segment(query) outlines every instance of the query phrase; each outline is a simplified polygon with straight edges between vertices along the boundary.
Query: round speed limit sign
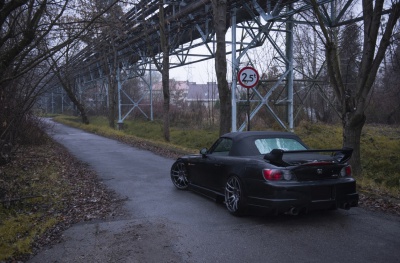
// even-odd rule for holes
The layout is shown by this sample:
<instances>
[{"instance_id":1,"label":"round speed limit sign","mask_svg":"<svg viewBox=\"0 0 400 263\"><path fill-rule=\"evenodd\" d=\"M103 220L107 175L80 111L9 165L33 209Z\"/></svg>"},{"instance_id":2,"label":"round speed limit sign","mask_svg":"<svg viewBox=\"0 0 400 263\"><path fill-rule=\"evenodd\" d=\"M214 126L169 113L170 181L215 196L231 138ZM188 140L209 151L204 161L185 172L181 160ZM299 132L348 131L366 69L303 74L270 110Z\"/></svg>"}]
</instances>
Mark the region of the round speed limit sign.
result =
<instances>
[{"instance_id":1,"label":"round speed limit sign","mask_svg":"<svg viewBox=\"0 0 400 263\"><path fill-rule=\"evenodd\" d=\"M245 67L241 69L238 74L238 79L239 83L242 87L250 89L257 85L257 84L259 80L259 75L257 71L257 70L252 67Z\"/></svg>"}]
</instances>

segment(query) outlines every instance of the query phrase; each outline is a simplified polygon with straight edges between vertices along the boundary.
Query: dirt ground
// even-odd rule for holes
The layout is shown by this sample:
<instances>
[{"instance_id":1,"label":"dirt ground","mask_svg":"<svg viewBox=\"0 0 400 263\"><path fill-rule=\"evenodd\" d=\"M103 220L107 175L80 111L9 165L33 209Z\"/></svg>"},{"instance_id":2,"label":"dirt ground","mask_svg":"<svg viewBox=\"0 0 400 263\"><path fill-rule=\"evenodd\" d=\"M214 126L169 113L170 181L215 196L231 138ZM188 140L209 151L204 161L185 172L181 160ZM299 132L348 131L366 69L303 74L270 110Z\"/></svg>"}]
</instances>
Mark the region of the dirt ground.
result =
<instances>
[{"instance_id":1,"label":"dirt ground","mask_svg":"<svg viewBox=\"0 0 400 263\"><path fill-rule=\"evenodd\" d=\"M77 224L64 232L56 244L50 244L42 249L35 257L31 258L28 262L34 263L45 262L62 262L66 263L79 262L134 262L185 262L182 255L177 249L174 242L174 235L167 226L165 222L149 223L151 222L139 222L130 220L102 221L96 221Z\"/></svg>"}]
</instances>

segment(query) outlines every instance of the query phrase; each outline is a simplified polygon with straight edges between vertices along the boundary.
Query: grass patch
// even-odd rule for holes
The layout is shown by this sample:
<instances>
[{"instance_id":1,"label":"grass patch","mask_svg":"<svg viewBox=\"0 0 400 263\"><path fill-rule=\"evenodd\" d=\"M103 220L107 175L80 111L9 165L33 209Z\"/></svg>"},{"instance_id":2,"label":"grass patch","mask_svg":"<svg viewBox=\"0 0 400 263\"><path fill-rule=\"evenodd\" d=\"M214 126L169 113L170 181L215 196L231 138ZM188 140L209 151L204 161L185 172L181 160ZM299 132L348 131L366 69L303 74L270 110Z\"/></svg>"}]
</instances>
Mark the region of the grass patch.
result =
<instances>
[{"instance_id":1,"label":"grass patch","mask_svg":"<svg viewBox=\"0 0 400 263\"><path fill-rule=\"evenodd\" d=\"M379 187L387 188L395 191L399 191L400 185L400 131L398 128L386 126L367 126L364 130L361 137L361 153L363 173L363 178L366 184L375 185Z\"/></svg>"},{"instance_id":2,"label":"grass patch","mask_svg":"<svg viewBox=\"0 0 400 263\"><path fill-rule=\"evenodd\" d=\"M0 261L16 256L32 253L32 245L37 237L56 224L57 220L52 213L49 213L49 208L54 209L62 208L63 204L61 201L70 188L62 177L61 172L64 166L62 159L49 159L48 154L54 154L54 147L39 146L21 147L17 153L18 157L14 162L0 168L0 179L1 183L0 192L1 196L0 217Z\"/></svg>"},{"instance_id":3,"label":"grass patch","mask_svg":"<svg viewBox=\"0 0 400 263\"><path fill-rule=\"evenodd\" d=\"M180 130L172 127L171 132L171 143L177 145L181 145L187 148L192 149L197 152L202 148L209 148L215 141L218 136L218 131L196 130Z\"/></svg>"},{"instance_id":4,"label":"grass patch","mask_svg":"<svg viewBox=\"0 0 400 263\"><path fill-rule=\"evenodd\" d=\"M361 163L363 170L363 175L357 180L362 187L369 187L380 188L393 195L400 196L400 131L398 127L366 125L363 130L361 141ZM123 130L119 131L109 128L107 119L104 117L91 117L91 125L83 125L78 118L67 116L58 116L56 120L85 130L107 136L107 134L117 134L121 137L132 136L135 138L162 145L169 147L174 147L185 149L189 152L196 153L203 147L210 147L214 141L218 138L218 130L202 129L203 130L186 128L171 127L170 132L170 144L164 141L162 133L162 123L157 121L152 122L142 120L126 121ZM342 127L339 125L331 125L303 123L295 128L295 133L301 137L304 142L312 148L316 149L333 148L342 148Z\"/></svg>"},{"instance_id":5,"label":"grass patch","mask_svg":"<svg viewBox=\"0 0 400 263\"><path fill-rule=\"evenodd\" d=\"M9 216L0 226L0 232L2 235L0 246L0 260L10 259L14 256L28 254L32 253L32 244L35 239L36 238L50 228L57 224L58 220L53 217L48 217L40 213L34 213L30 214L17 214L12 217Z\"/></svg>"},{"instance_id":6,"label":"grass patch","mask_svg":"<svg viewBox=\"0 0 400 263\"><path fill-rule=\"evenodd\" d=\"M342 137L342 128L339 126L319 124L302 123L302 124L295 128L295 132L306 144L312 148L316 149L337 148L341 148L343 140Z\"/></svg>"},{"instance_id":7,"label":"grass patch","mask_svg":"<svg viewBox=\"0 0 400 263\"><path fill-rule=\"evenodd\" d=\"M0 167L0 262L15 262L26 261L35 250L57 238L63 229L76 222L107 216L114 207L112 194L98 181L95 173L73 157L61 146L46 137L46 141L39 145L20 146L12 162ZM86 196L92 197L89 201Z\"/></svg>"}]
</instances>

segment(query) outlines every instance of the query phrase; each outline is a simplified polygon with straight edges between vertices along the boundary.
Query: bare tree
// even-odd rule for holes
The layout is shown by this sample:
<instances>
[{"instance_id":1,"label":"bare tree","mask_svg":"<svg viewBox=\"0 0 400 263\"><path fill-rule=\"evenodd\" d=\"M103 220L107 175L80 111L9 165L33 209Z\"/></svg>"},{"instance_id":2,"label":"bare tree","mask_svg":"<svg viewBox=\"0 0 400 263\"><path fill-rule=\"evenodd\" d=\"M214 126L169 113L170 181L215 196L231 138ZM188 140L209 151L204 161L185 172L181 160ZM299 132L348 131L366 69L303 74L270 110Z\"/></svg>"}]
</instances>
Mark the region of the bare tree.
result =
<instances>
[{"instance_id":1,"label":"bare tree","mask_svg":"<svg viewBox=\"0 0 400 263\"><path fill-rule=\"evenodd\" d=\"M47 5L47 1L41 1L37 2L32 0L26 1L9 1L5 4L2 0L2 7L0 10L0 22L1 26L0 47L1 51L0 56L0 76L1 90L3 90L8 81L22 75L44 60L47 55L38 53L37 60L30 60L28 56L44 38L54 25L56 20L50 20L47 28L44 28L42 23L46 15ZM60 11L60 15L64 12L65 4Z\"/></svg>"},{"instance_id":2,"label":"bare tree","mask_svg":"<svg viewBox=\"0 0 400 263\"><path fill-rule=\"evenodd\" d=\"M46 83L50 82L49 72L55 66L47 63L48 59L63 48L77 40L93 23L103 13L97 13L89 20L75 20L66 22L64 19L66 15L76 12L75 5L71 5L71 0L62 1L56 0L20 0L18 1L0 1L0 22L1 26L0 37L0 132L0 150L1 156L9 156L8 152L20 142L24 132L29 132L23 127L32 115L31 110L35 102L43 91ZM64 23L74 24L78 29L75 34L63 39ZM116 4L114 0L107 8Z\"/></svg>"},{"instance_id":3,"label":"bare tree","mask_svg":"<svg viewBox=\"0 0 400 263\"><path fill-rule=\"evenodd\" d=\"M225 37L227 30L227 0L212 0L213 20L217 43L216 47L215 62L215 68L218 85L219 96L220 102L220 128L219 133L221 135L230 131L232 119L232 112L231 114L232 107L231 103L229 85L227 81L227 73L226 50L226 44Z\"/></svg>"},{"instance_id":4,"label":"bare tree","mask_svg":"<svg viewBox=\"0 0 400 263\"><path fill-rule=\"evenodd\" d=\"M10 154L17 145L29 130L27 126L30 122L32 116L30 113L36 99L43 90L43 86L48 80L49 67L46 66L44 62L50 54L54 53L62 44L56 45L50 50L43 49L43 43L46 42L50 32L64 12L66 8L66 3L62 6L55 5L55 1L42 1L27 0L23 1L1 1L0 16L1 31L0 32L0 164L8 162L11 156Z\"/></svg>"},{"instance_id":5,"label":"bare tree","mask_svg":"<svg viewBox=\"0 0 400 263\"><path fill-rule=\"evenodd\" d=\"M92 51L96 53L100 61L101 69L105 79L107 87L108 109L108 119L109 127L116 128L115 121L117 114L117 75L120 68L120 62L118 58L118 39L124 38L125 32L123 17L123 11L120 5L115 5L109 6L109 1L105 0L87 2L87 9L92 11L86 14L90 20L96 13L104 13L96 21L96 23L82 39L88 45L92 47Z\"/></svg>"},{"instance_id":6,"label":"bare tree","mask_svg":"<svg viewBox=\"0 0 400 263\"><path fill-rule=\"evenodd\" d=\"M38 131L37 126L38 122L32 113L32 109L37 99L44 93L46 85L50 79L48 76L50 72L43 62L39 67L26 72L25 74L15 79L9 81L7 86L0 92L0 165L6 164L12 159L13 153L18 147L19 144L39 143L41 139L37 136L42 136L42 134L37 132Z\"/></svg>"},{"instance_id":7,"label":"bare tree","mask_svg":"<svg viewBox=\"0 0 400 263\"><path fill-rule=\"evenodd\" d=\"M62 87L71 101L77 108L81 116L83 124L89 124L89 120L86 111L84 103L80 101L75 90L75 84L73 71L70 67L69 58L70 60L70 51L73 45L67 45L63 53L59 54L64 59L65 63L61 68L58 64L55 58L51 56L52 65L53 63L52 71L55 76Z\"/></svg>"},{"instance_id":8,"label":"bare tree","mask_svg":"<svg viewBox=\"0 0 400 263\"><path fill-rule=\"evenodd\" d=\"M400 85L399 87L400 80L400 37L397 35L393 43L393 47L387 59L382 73L379 77L379 84L371 95L371 101L367 111L368 117L368 122L380 123L392 125L396 125L400 124Z\"/></svg>"},{"instance_id":9,"label":"bare tree","mask_svg":"<svg viewBox=\"0 0 400 263\"><path fill-rule=\"evenodd\" d=\"M400 13L400 2L396 1L391 2L388 12L388 20L386 24L382 26L382 17L385 13L384 10L385 0L362 0L363 20L363 42L361 59L356 84L352 90L350 85L345 85L343 73L340 66L338 42L336 41L334 32L325 25L323 14L318 5L316 0L311 0L314 12L322 32L320 36L324 44L326 54L328 73L341 109L341 117L343 128L343 146L350 147L354 149L352 161L353 169L355 175L361 175L360 150L360 140L362 129L366 121L365 111L367 106L367 100L372 90L381 63L385 56L388 47L393 36L393 30L399 19ZM381 27L384 28L382 36L379 35Z\"/></svg>"}]
</instances>

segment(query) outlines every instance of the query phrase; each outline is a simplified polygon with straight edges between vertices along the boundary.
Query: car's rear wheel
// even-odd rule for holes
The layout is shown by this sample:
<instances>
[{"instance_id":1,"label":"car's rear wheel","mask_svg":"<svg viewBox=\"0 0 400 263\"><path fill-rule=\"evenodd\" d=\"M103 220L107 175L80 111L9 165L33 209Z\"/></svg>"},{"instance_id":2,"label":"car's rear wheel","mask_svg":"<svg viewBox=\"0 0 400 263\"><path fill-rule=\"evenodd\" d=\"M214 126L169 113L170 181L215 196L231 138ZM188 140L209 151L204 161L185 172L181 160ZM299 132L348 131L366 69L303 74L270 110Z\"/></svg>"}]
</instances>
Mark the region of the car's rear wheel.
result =
<instances>
[{"instance_id":1,"label":"car's rear wheel","mask_svg":"<svg viewBox=\"0 0 400 263\"><path fill-rule=\"evenodd\" d=\"M245 197L242 185L240 179L236 176L232 176L230 177L229 177L226 183L225 190L225 203L228 210L231 214L238 216L244 215L245 214L246 204Z\"/></svg>"},{"instance_id":2,"label":"car's rear wheel","mask_svg":"<svg viewBox=\"0 0 400 263\"><path fill-rule=\"evenodd\" d=\"M184 162L180 160L174 163L171 168L171 179L174 185L179 189L184 190L188 188L188 183L189 185L188 178L188 174L186 166Z\"/></svg>"}]
</instances>

